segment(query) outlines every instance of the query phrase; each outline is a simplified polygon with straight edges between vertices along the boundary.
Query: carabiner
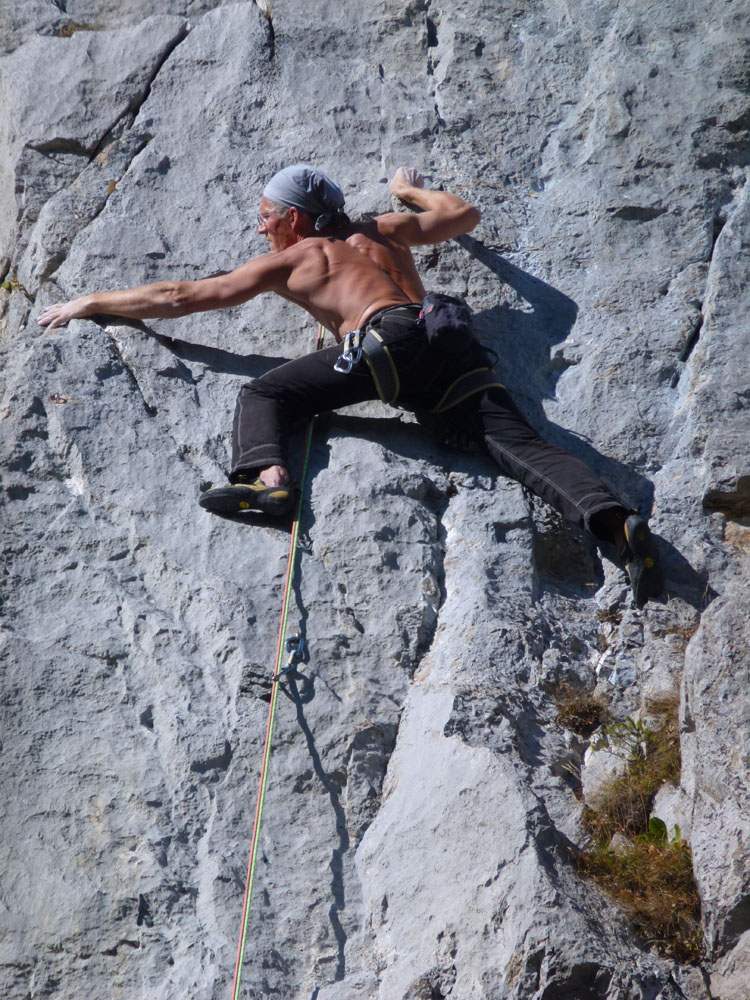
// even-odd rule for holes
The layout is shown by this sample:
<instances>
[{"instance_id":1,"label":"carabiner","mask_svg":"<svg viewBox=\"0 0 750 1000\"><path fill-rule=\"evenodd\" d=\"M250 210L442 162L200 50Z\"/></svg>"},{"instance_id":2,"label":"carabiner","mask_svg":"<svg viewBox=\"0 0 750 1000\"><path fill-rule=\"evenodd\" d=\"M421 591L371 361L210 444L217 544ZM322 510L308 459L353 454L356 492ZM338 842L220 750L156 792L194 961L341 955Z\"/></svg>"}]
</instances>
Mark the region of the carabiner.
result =
<instances>
[{"instance_id":1,"label":"carabiner","mask_svg":"<svg viewBox=\"0 0 750 1000\"><path fill-rule=\"evenodd\" d=\"M361 336L361 330L355 330L353 331L348 331L344 339L342 352L334 364L334 369L340 373L349 374L354 366L361 360L362 354L362 347L360 346Z\"/></svg>"}]
</instances>

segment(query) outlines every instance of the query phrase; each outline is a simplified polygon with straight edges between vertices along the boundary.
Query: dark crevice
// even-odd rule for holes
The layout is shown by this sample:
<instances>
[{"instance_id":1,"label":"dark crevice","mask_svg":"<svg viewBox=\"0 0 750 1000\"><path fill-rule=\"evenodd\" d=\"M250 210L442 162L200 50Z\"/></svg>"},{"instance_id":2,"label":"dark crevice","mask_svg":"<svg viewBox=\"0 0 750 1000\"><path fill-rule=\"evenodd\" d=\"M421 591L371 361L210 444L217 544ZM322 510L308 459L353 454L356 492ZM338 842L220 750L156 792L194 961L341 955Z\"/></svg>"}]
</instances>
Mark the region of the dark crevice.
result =
<instances>
[{"instance_id":1,"label":"dark crevice","mask_svg":"<svg viewBox=\"0 0 750 1000\"><path fill-rule=\"evenodd\" d=\"M744 133L750 131L750 109L744 112L737 118L725 123L724 128L729 132L733 134Z\"/></svg>"},{"instance_id":2,"label":"dark crevice","mask_svg":"<svg viewBox=\"0 0 750 1000\"><path fill-rule=\"evenodd\" d=\"M144 925L149 928L153 926L153 919L150 906L146 898L143 894L139 895L138 903L137 926L142 926Z\"/></svg>"},{"instance_id":3,"label":"dark crevice","mask_svg":"<svg viewBox=\"0 0 750 1000\"><path fill-rule=\"evenodd\" d=\"M713 219L712 240L712 247L710 259L712 261L717 242L725 225L727 220L721 213L716 212Z\"/></svg>"},{"instance_id":4,"label":"dark crevice","mask_svg":"<svg viewBox=\"0 0 750 1000\"><path fill-rule=\"evenodd\" d=\"M446 600L444 559L446 550L446 532L443 520L445 512L452 498L458 492L451 482L447 490L443 491L433 481L427 480L417 486L416 491L410 488L387 491L408 496L418 500L436 521L436 536L433 545L439 552L438 564L435 568L435 577L437 588L436 606L434 610L425 606L421 622L418 629L414 653L408 668L409 677L413 677L418 670L424 658L430 650L437 630L441 610ZM408 636L405 641L408 645Z\"/></svg>"},{"instance_id":5,"label":"dark crevice","mask_svg":"<svg viewBox=\"0 0 750 1000\"><path fill-rule=\"evenodd\" d=\"M126 946L135 950L140 949L141 946L139 941L123 938L118 941L114 946L108 949L104 949L101 954L114 957L118 955L118 952L121 947Z\"/></svg>"},{"instance_id":6,"label":"dark crevice","mask_svg":"<svg viewBox=\"0 0 750 1000\"><path fill-rule=\"evenodd\" d=\"M290 673L284 688L285 692L295 705L298 724L305 738L315 774L328 795L334 815L338 845L333 849L330 862L332 903L329 908L329 918L336 944L337 958L333 979L336 983L344 980L346 975L346 959L345 954L347 935L339 917L345 909L346 901L343 860L350 847L350 840L345 811L341 802L341 788L334 775L328 774L324 768L304 711L304 704L314 696L314 681L300 673ZM302 690L297 685L297 678L303 681Z\"/></svg>"},{"instance_id":7,"label":"dark crevice","mask_svg":"<svg viewBox=\"0 0 750 1000\"><path fill-rule=\"evenodd\" d=\"M680 362L684 363L688 361L700 338L705 317L701 313L687 338L679 356ZM712 243L708 263L710 268L714 258L718 241L727 221L726 215L721 211L715 211L712 222ZM679 375L675 374L672 380L672 387L676 386L679 381ZM703 307L702 301L700 307L701 311Z\"/></svg>"},{"instance_id":8,"label":"dark crevice","mask_svg":"<svg viewBox=\"0 0 750 1000\"><path fill-rule=\"evenodd\" d=\"M26 144L26 148L31 149L45 156L52 156L61 154L78 156L83 158L90 159L91 155L90 150L83 145L80 141L72 138L55 137L41 142L30 142Z\"/></svg>"},{"instance_id":9,"label":"dark crevice","mask_svg":"<svg viewBox=\"0 0 750 1000\"><path fill-rule=\"evenodd\" d=\"M689 358L699 340L704 320L702 313L690 334L679 356L681 362L686 362Z\"/></svg>"},{"instance_id":10,"label":"dark crevice","mask_svg":"<svg viewBox=\"0 0 750 1000\"><path fill-rule=\"evenodd\" d=\"M652 220L662 215L667 211L665 208L653 206L645 206L627 205L609 209L609 213L612 217L621 219L627 221L643 222Z\"/></svg>"},{"instance_id":11,"label":"dark crevice","mask_svg":"<svg viewBox=\"0 0 750 1000\"><path fill-rule=\"evenodd\" d=\"M263 16L264 22L264 28L266 36L266 44L269 54L269 61L274 59L276 54L276 39L270 3L264 4L259 0L255 1Z\"/></svg>"}]
</instances>

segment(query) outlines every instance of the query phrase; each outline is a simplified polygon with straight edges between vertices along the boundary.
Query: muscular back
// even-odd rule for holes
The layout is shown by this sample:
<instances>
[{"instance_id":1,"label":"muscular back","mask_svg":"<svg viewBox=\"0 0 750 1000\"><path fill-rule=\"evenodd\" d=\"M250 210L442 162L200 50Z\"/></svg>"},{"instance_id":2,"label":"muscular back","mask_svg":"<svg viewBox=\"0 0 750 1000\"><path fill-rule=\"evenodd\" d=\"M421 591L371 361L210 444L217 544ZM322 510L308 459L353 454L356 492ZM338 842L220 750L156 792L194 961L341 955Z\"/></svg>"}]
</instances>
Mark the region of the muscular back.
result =
<instances>
[{"instance_id":1,"label":"muscular back","mask_svg":"<svg viewBox=\"0 0 750 1000\"><path fill-rule=\"evenodd\" d=\"M273 277L264 290L272 290L304 308L341 340L348 330L359 328L371 315L388 306L414 301L418 298L408 295L393 279L392 274L398 278L400 273L393 258L388 258L384 249L382 259L389 269L379 266L370 254L339 238L331 237L308 237L291 247L266 256L272 266Z\"/></svg>"},{"instance_id":2,"label":"muscular back","mask_svg":"<svg viewBox=\"0 0 750 1000\"><path fill-rule=\"evenodd\" d=\"M378 219L365 223L353 223L342 236L348 244L364 254L389 276L392 280L412 302L419 302L424 298L425 290L417 270L409 247L381 233L378 228Z\"/></svg>"}]
</instances>

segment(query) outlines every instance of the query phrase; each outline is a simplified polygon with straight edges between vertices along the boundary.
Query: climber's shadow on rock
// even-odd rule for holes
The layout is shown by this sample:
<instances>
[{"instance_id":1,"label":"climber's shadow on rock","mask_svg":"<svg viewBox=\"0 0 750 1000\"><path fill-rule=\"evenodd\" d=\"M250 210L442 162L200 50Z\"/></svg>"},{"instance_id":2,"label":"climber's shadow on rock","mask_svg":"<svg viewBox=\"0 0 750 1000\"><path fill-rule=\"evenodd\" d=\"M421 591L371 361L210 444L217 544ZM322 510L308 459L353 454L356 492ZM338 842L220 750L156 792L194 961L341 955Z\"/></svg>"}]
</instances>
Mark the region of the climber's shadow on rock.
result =
<instances>
[{"instance_id":1,"label":"climber's shadow on rock","mask_svg":"<svg viewBox=\"0 0 750 1000\"><path fill-rule=\"evenodd\" d=\"M251 378L257 378L291 359L285 357L254 354L241 355L215 347L206 346L166 336L154 331L149 331L152 337L181 361L197 363L216 373Z\"/></svg>"},{"instance_id":2,"label":"climber's shadow on rock","mask_svg":"<svg viewBox=\"0 0 750 1000\"><path fill-rule=\"evenodd\" d=\"M707 574L698 572L688 561L677 548L661 536L653 533L660 554L665 582L665 593L667 597L679 597L701 613L718 594L709 586Z\"/></svg>"},{"instance_id":3,"label":"climber's shadow on rock","mask_svg":"<svg viewBox=\"0 0 750 1000\"><path fill-rule=\"evenodd\" d=\"M617 495L648 518L653 507L654 489L652 482L627 465L597 451L589 441L575 431L560 427L547 419L539 400L554 397L556 382L562 372L578 362L561 355L550 357L551 348L568 337L576 321L578 308L573 300L547 283L523 271L502 257L498 252L469 236L461 236L456 240L476 259L488 268L530 306L530 311L502 304L477 314L477 325L480 338L498 357L497 370L528 421L545 439L579 457L608 484ZM672 544L655 534L665 573L665 592L677 595L698 609L703 609L715 596L702 577ZM609 560L622 566L622 562L612 547L602 544L599 551Z\"/></svg>"},{"instance_id":4,"label":"climber's shadow on rock","mask_svg":"<svg viewBox=\"0 0 750 1000\"><path fill-rule=\"evenodd\" d=\"M468 235L456 239L466 251L505 283L528 305L528 309L504 303L476 313L477 332L482 341L497 358L496 370L529 423L549 442L570 452L583 461L612 488L613 492L647 517L651 513L654 491L652 482L627 465L601 453L581 434L548 421L540 400L554 397L556 383L563 371L577 363L577 359L561 354L551 356L552 347L568 338L577 318L578 307L574 300L544 281L522 270L502 257L500 253Z\"/></svg>"}]
</instances>

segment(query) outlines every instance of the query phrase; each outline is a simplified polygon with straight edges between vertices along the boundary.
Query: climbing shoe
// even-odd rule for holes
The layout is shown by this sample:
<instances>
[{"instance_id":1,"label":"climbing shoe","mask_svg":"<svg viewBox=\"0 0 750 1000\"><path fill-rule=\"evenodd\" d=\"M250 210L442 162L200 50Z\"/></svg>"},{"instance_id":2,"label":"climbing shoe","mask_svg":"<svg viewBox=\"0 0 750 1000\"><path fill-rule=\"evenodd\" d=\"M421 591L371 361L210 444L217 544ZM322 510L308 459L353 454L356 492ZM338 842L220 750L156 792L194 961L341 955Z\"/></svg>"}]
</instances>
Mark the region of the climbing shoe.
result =
<instances>
[{"instance_id":1,"label":"climbing shoe","mask_svg":"<svg viewBox=\"0 0 750 1000\"><path fill-rule=\"evenodd\" d=\"M204 509L221 514L240 514L247 511L259 511L270 516L284 516L291 511L295 501L293 485L291 483L281 486L267 486L259 478L249 482L239 482L207 490L200 497L198 502Z\"/></svg>"},{"instance_id":2,"label":"climbing shoe","mask_svg":"<svg viewBox=\"0 0 750 1000\"><path fill-rule=\"evenodd\" d=\"M663 582L658 553L648 526L644 519L637 514L630 514L625 521L624 526L626 545L621 552L630 581L635 606L641 608L649 598L658 596L662 592Z\"/></svg>"}]
</instances>

